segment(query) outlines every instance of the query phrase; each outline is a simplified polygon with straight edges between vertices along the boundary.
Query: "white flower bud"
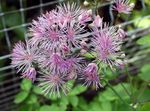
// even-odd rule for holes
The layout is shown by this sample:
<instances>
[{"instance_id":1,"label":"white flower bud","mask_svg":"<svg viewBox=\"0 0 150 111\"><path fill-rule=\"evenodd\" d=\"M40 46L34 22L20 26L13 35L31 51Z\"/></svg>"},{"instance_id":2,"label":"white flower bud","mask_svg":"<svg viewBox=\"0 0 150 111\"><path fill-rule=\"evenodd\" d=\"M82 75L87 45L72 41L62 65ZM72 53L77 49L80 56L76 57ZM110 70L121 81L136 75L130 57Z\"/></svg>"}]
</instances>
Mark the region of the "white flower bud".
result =
<instances>
[{"instance_id":1,"label":"white flower bud","mask_svg":"<svg viewBox=\"0 0 150 111\"><path fill-rule=\"evenodd\" d=\"M135 4L133 3L132 2L129 6L132 8L134 8Z\"/></svg>"},{"instance_id":2,"label":"white flower bud","mask_svg":"<svg viewBox=\"0 0 150 111\"><path fill-rule=\"evenodd\" d=\"M85 0L83 3L84 6L88 6L89 4L90 3L86 1L88 0Z\"/></svg>"}]
</instances>

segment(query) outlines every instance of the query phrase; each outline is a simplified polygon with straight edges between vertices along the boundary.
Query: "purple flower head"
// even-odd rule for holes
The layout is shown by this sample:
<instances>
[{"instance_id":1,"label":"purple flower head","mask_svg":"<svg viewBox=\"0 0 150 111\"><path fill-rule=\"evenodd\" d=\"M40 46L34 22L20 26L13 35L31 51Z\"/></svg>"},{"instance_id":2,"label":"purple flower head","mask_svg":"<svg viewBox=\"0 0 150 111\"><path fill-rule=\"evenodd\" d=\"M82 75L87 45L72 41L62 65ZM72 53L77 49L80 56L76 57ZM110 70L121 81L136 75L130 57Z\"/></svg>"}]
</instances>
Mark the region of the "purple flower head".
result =
<instances>
[{"instance_id":1,"label":"purple flower head","mask_svg":"<svg viewBox=\"0 0 150 111\"><path fill-rule=\"evenodd\" d=\"M23 72L27 71L32 65L32 63L37 61L40 56L39 57L39 53L38 51L35 47L31 47L28 43L28 40L25 45L23 42L21 42L17 43L14 47L12 54L12 59L11 57L12 61L12 65L18 69L18 72L21 72L19 71Z\"/></svg>"},{"instance_id":2,"label":"purple flower head","mask_svg":"<svg viewBox=\"0 0 150 111\"><path fill-rule=\"evenodd\" d=\"M68 40L66 41L69 45L69 47L72 47L72 45L76 47L79 47L79 41L78 36L80 36L80 34L85 32L84 27L84 26L80 24L73 21L69 23L68 23L66 27L63 28L63 34L64 32L63 36L63 40L65 38Z\"/></svg>"},{"instance_id":3,"label":"purple flower head","mask_svg":"<svg viewBox=\"0 0 150 111\"><path fill-rule=\"evenodd\" d=\"M49 25L43 26L41 23L40 26L37 26L40 24L36 23L39 24L35 26L32 26L32 28L30 30L33 36L30 40L32 42L29 42L33 45L37 45L36 46L40 44L41 47L47 49L54 50L59 48L61 43L63 40L62 41L61 31L59 27L60 26L54 25ZM39 18L39 23L41 22ZM40 32L38 31L36 30L40 30ZM45 21L46 23L46 20ZM35 27L37 28L34 28ZM36 34L37 33L39 34Z\"/></svg>"},{"instance_id":4,"label":"purple flower head","mask_svg":"<svg viewBox=\"0 0 150 111\"><path fill-rule=\"evenodd\" d=\"M117 60L116 61L116 67L117 65L120 69L124 69L125 67L125 63L126 65L125 61L123 61L119 59Z\"/></svg>"},{"instance_id":5,"label":"purple flower head","mask_svg":"<svg viewBox=\"0 0 150 111\"><path fill-rule=\"evenodd\" d=\"M84 84L87 86L90 86L91 85L95 87L96 89L100 87L102 87L102 84L101 86L98 74L98 68L96 64L94 63L89 63L91 64L87 64L89 65L84 69L82 77L83 80L84 78L85 82Z\"/></svg>"},{"instance_id":6,"label":"purple flower head","mask_svg":"<svg viewBox=\"0 0 150 111\"><path fill-rule=\"evenodd\" d=\"M87 50L88 50L88 44L86 43L87 39L82 39L82 41L80 43L82 49Z\"/></svg>"},{"instance_id":7,"label":"purple flower head","mask_svg":"<svg viewBox=\"0 0 150 111\"><path fill-rule=\"evenodd\" d=\"M94 26L98 27L102 27L102 22L103 22L102 18L98 15L97 15L94 20L93 23Z\"/></svg>"},{"instance_id":8,"label":"purple flower head","mask_svg":"<svg viewBox=\"0 0 150 111\"><path fill-rule=\"evenodd\" d=\"M61 65L65 62L64 61L60 54L58 53L54 53L52 54L48 54L51 56L46 57L43 59L42 59L40 63L42 67L49 69L50 71L57 70L62 70L64 67Z\"/></svg>"},{"instance_id":9,"label":"purple flower head","mask_svg":"<svg viewBox=\"0 0 150 111\"><path fill-rule=\"evenodd\" d=\"M134 3L129 4L129 1L131 0L115 0L115 6L113 6L113 9L119 12L119 13L123 13L128 14L132 11L134 7Z\"/></svg>"},{"instance_id":10,"label":"purple flower head","mask_svg":"<svg viewBox=\"0 0 150 111\"><path fill-rule=\"evenodd\" d=\"M78 19L78 17L85 11L81 10L81 8L79 6L78 7L76 3L69 4L71 3L66 3L68 4L63 4L59 6L58 7L58 13L60 14L60 18L65 22L63 23L68 23L72 21L73 20Z\"/></svg>"},{"instance_id":11,"label":"purple flower head","mask_svg":"<svg viewBox=\"0 0 150 111\"><path fill-rule=\"evenodd\" d=\"M119 37L120 39L124 39L125 38L127 34L124 30L119 27L118 31Z\"/></svg>"},{"instance_id":12,"label":"purple flower head","mask_svg":"<svg viewBox=\"0 0 150 111\"><path fill-rule=\"evenodd\" d=\"M66 53L65 51L70 49L75 46L75 47L79 47L79 41L78 37L80 34L85 32L84 28L86 27L80 23L83 21L78 19L81 18L78 16L82 16L82 19L84 18L84 22L85 21L89 20L90 16L88 11L84 10L82 10L75 4L74 3L70 5L69 3L66 5L64 4L60 6L58 6L56 10L53 10L42 15L43 16L38 17L38 20L34 20L29 31L29 35L31 35L30 43L35 46L39 46L42 48L48 49L53 51L54 53L55 51ZM63 47L64 52L62 50ZM83 13L84 12L86 13Z\"/></svg>"},{"instance_id":13,"label":"purple flower head","mask_svg":"<svg viewBox=\"0 0 150 111\"><path fill-rule=\"evenodd\" d=\"M64 60L64 64L62 64L62 69L60 70L66 73L66 78L67 80L71 80L76 79L79 72L81 72L83 66L79 63L82 63L82 58L76 57L72 57L70 58L66 58L68 59Z\"/></svg>"},{"instance_id":14,"label":"purple flower head","mask_svg":"<svg viewBox=\"0 0 150 111\"><path fill-rule=\"evenodd\" d=\"M98 52L98 58L101 62L102 61L107 64L112 68L113 65L115 65L115 60L119 58L120 58L121 53L122 55L121 48L122 39L119 38L119 35L116 29L117 28L112 27L108 27L105 23L103 24L104 26L99 29L98 29L95 31L96 28L94 28L94 31L95 35L93 40L95 45L96 45L95 49L96 49L97 54Z\"/></svg>"},{"instance_id":15,"label":"purple flower head","mask_svg":"<svg viewBox=\"0 0 150 111\"><path fill-rule=\"evenodd\" d=\"M47 12L39 17L33 21L28 34L31 38L25 44L21 42L17 43L14 48L12 54L12 65L18 69L18 72L21 72L23 78L26 78L35 81L36 79L37 72L39 72L39 85L43 90L44 93L47 94L60 96L61 91L65 94L67 93L69 89L68 85L68 81L73 80L80 78L85 81L83 85L90 86L94 86L96 89L102 86L100 83L98 72L98 66L94 62L102 62L108 64L111 68L114 66L123 67L124 63L121 48L122 39L125 37L125 33L122 29L113 27L108 27L107 23L103 23L103 19L99 16L92 16L92 11L90 10L82 9L74 3L70 4L64 4L57 6L54 10ZM118 0L117 4L115 5L117 10L119 4L127 8L126 11L130 11L126 0ZM90 52L90 57L88 56ZM125 11L119 11L121 12Z\"/></svg>"},{"instance_id":16,"label":"purple flower head","mask_svg":"<svg viewBox=\"0 0 150 111\"><path fill-rule=\"evenodd\" d=\"M31 67L29 68L24 72L22 74L22 78L26 78L33 81L34 82L35 81L37 72L36 72L35 68Z\"/></svg>"},{"instance_id":17,"label":"purple flower head","mask_svg":"<svg viewBox=\"0 0 150 111\"><path fill-rule=\"evenodd\" d=\"M92 20L92 10L87 10L89 11L86 11L79 16L78 19L80 24L84 25L88 22Z\"/></svg>"},{"instance_id":18,"label":"purple flower head","mask_svg":"<svg viewBox=\"0 0 150 111\"><path fill-rule=\"evenodd\" d=\"M64 43L65 44L62 43L60 48L61 48L63 54L66 54L70 52L70 49L68 45Z\"/></svg>"},{"instance_id":19,"label":"purple flower head","mask_svg":"<svg viewBox=\"0 0 150 111\"><path fill-rule=\"evenodd\" d=\"M43 76L39 78L40 84L39 82L39 86L43 89L43 92L45 95L50 94L50 96L53 95L60 97L60 92L62 91L66 96L66 94L69 90L69 87L67 83L66 82L64 74L63 74L59 72L55 72L49 73L48 72L45 74L43 74Z\"/></svg>"}]
</instances>

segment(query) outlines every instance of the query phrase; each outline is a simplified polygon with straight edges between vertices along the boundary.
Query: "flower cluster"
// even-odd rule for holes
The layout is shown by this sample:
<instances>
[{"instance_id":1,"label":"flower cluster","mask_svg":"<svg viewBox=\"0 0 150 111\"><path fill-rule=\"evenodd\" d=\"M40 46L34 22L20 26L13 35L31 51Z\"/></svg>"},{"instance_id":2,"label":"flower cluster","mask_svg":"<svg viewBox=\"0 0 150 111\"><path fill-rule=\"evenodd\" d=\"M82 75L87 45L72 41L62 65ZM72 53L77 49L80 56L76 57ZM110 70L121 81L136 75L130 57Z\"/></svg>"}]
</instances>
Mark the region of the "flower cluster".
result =
<instances>
[{"instance_id":1,"label":"flower cluster","mask_svg":"<svg viewBox=\"0 0 150 111\"><path fill-rule=\"evenodd\" d=\"M61 90L65 95L69 91L68 80L76 80L80 79L83 84L87 86L94 86L97 90L97 88L101 87L99 73L100 71L97 63L105 63L111 68L118 66L122 66L124 64L123 60L124 54L121 50L122 39L124 38L124 32L121 28L110 27L106 24L100 16L92 17L92 11L88 10L82 9L75 4L75 3L70 5L69 3L67 4L59 5L55 9L40 16L37 20L33 20L31 27L29 29L29 35L31 35L30 39L26 43L20 42L15 45L12 54L12 65L17 68L18 72L21 72L22 77L27 78L33 81L37 80L39 81L39 85L43 90L44 94L51 94L60 96ZM83 51L86 53L96 53L97 55L91 61L84 56ZM89 36L89 32L91 33Z\"/></svg>"}]
</instances>

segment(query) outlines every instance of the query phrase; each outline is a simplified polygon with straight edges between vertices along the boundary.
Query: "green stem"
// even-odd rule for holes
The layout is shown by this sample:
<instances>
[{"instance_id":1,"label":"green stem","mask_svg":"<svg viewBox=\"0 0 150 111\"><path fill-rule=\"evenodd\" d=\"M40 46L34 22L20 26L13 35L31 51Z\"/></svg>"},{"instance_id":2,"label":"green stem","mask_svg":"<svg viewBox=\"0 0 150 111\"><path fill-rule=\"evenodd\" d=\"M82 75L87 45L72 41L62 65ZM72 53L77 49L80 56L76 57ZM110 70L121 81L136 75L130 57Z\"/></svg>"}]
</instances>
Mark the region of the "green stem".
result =
<instances>
[{"instance_id":1,"label":"green stem","mask_svg":"<svg viewBox=\"0 0 150 111\"><path fill-rule=\"evenodd\" d=\"M120 83L123 88L129 97L131 97L130 93L129 92L125 86L123 85L125 84Z\"/></svg>"},{"instance_id":2,"label":"green stem","mask_svg":"<svg viewBox=\"0 0 150 111\"><path fill-rule=\"evenodd\" d=\"M121 83L123 82L120 83L124 90L131 99L131 95L124 85ZM115 73L112 71L111 69L112 73Z\"/></svg>"},{"instance_id":3,"label":"green stem","mask_svg":"<svg viewBox=\"0 0 150 111\"><path fill-rule=\"evenodd\" d=\"M143 86L139 92L138 96L136 100L137 104L138 102L138 100L142 95L146 88L147 84L148 83L146 83L145 82Z\"/></svg>"},{"instance_id":4,"label":"green stem","mask_svg":"<svg viewBox=\"0 0 150 111\"><path fill-rule=\"evenodd\" d=\"M135 99L133 95L132 80L132 78L128 70L127 66L125 66L125 70L128 77L129 77L130 87L131 92L130 96L130 100L133 105L135 103ZM136 111L135 107L134 109L132 105L132 110L135 111Z\"/></svg>"},{"instance_id":5,"label":"green stem","mask_svg":"<svg viewBox=\"0 0 150 111\"><path fill-rule=\"evenodd\" d=\"M130 88L131 92L130 96L131 102L135 103L134 102L133 93L132 82L132 78L128 71L128 69L126 65L125 67L126 73L129 78ZM132 100L133 98L133 102Z\"/></svg>"},{"instance_id":6,"label":"green stem","mask_svg":"<svg viewBox=\"0 0 150 111\"><path fill-rule=\"evenodd\" d=\"M109 82L103 79L104 81L108 86L116 95L117 97L118 95L118 97L123 103L128 105L117 92L111 85Z\"/></svg>"}]
</instances>

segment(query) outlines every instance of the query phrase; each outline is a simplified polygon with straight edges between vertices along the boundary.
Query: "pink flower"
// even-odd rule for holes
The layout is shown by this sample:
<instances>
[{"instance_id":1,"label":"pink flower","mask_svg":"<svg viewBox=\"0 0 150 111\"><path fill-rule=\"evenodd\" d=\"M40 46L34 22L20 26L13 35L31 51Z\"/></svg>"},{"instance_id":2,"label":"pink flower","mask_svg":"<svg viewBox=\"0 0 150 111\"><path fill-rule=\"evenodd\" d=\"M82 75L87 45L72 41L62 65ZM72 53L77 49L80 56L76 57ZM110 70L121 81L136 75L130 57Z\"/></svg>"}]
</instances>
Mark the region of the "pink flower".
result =
<instances>
[{"instance_id":1,"label":"pink flower","mask_svg":"<svg viewBox=\"0 0 150 111\"><path fill-rule=\"evenodd\" d=\"M32 80L34 82L35 81L37 72L36 72L35 68L31 67L29 68L24 72L22 74L22 78L26 78Z\"/></svg>"},{"instance_id":2,"label":"pink flower","mask_svg":"<svg viewBox=\"0 0 150 111\"><path fill-rule=\"evenodd\" d=\"M58 13L60 14L60 18L64 21L64 23L68 22L67 23L71 22L71 21L76 19L77 20L79 16L83 13L85 12L82 10L81 9L79 6L78 7L76 3L71 3L73 4L66 3L68 4L63 4L59 6L58 7Z\"/></svg>"},{"instance_id":3,"label":"pink flower","mask_svg":"<svg viewBox=\"0 0 150 111\"><path fill-rule=\"evenodd\" d=\"M53 24L52 26L52 24L48 25L49 24L45 25L44 26L44 22L42 25L41 22L42 22L40 18L39 21L37 21L36 20L37 24L33 24L31 28L30 27L30 31L33 37L30 39L30 43L35 46L39 45L43 48L47 49L54 50L60 47L59 45L60 45L63 40L62 41L61 31L59 26ZM45 24L46 22L47 24L47 20L45 20Z\"/></svg>"},{"instance_id":4,"label":"pink flower","mask_svg":"<svg viewBox=\"0 0 150 111\"><path fill-rule=\"evenodd\" d=\"M98 68L96 64L94 63L89 63L91 64L87 64L89 65L84 69L83 74L81 79L84 79L85 81L84 85L85 84L87 86L91 86L91 85L95 87L96 89L100 87L102 87L102 84L101 86L98 74Z\"/></svg>"},{"instance_id":5,"label":"pink flower","mask_svg":"<svg viewBox=\"0 0 150 111\"><path fill-rule=\"evenodd\" d=\"M105 26L99 28L99 29L94 28L94 36L95 34L93 41L96 47L95 46L96 51L98 54L98 59L103 62L107 64L112 68L116 63L115 62L116 59L120 59L120 55L122 54L121 49L122 38L121 40L119 37L119 35L116 29L117 28L112 27L108 27L106 24L102 24Z\"/></svg>"},{"instance_id":6,"label":"pink flower","mask_svg":"<svg viewBox=\"0 0 150 111\"><path fill-rule=\"evenodd\" d=\"M17 43L14 47L12 54L12 59L11 57L12 61L12 65L18 69L18 72L24 72L28 70L32 67L32 63L36 62L40 56L40 54L36 48L35 47L31 47L28 43L27 41L25 45L23 42L18 42L20 43Z\"/></svg>"},{"instance_id":7,"label":"pink flower","mask_svg":"<svg viewBox=\"0 0 150 111\"><path fill-rule=\"evenodd\" d=\"M94 26L98 27L102 27L102 18L98 15L97 15L94 20L93 23Z\"/></svg>"},{"instance_id":8,"label":"pink flower","mask_svg":"<svg viewBox=\"0 0 150 111\"><path fill-rule=\"evenodd\" d=\"M68 45L64 43L64 45L62 42L60 49L61 49L63 54L66 54L70 52L70 49Z\"/></svg>"},{"instance_id":9,"label":"pink flower","mask_svg":"<svg viewBox=\"0 0 150 111\"><path fill-rule=\"evenodd\" d=\"M43 92L45 95L50 94L51 97L52 95L60 97L61 90L66 96L66 94L69 90L69 87L67 83L66 82L64 74L60 73L61 72L57 72L53 71L55 72L49 73L47 72L40 77L39 80L40 81L39 85L43 90Z\"/></svg>"},{"instance_id":10,"label":"pink flower","mask_svg":"<svg viewBox=\"0 0 150 111\"><path fill-rule=\"evenodd\" d=\"M49 50L61 52L63 47L64 52L62 53L65 54L67 49L68 51L73 47L79 47L79 41L78 37L81 33L85 32L84 28L86 27L79 22L82 22L78 19L80 15L81 16L87 20L91 17L90 16L89 14L86 10L82 10L74 3L70 5L69 3L66 5L64 4L60 6L57 6L57 9L46 13L47 14L44 14L40 17L38 17L38 20L34 20L30 29L29 35L31 35L30 44L32 44L34 46L39 46L44 49Z\"/></svg>"},{"instance_id":11,"label":"pink flower","mask_svg":"<svg viewBox=\"0 0 150 111\"><path fill-rule=\"evenodd\" d=\"M56 70L61 71L59 70L63 70L64 67L61 65L65 62L64 61L60 54L58 53L52 53L54 54L50 54L48 55L50 56L46 57L40 61L41 66L50 70L51 71Z\"/></svg>"},{"instance_id":12,"label":"pink flower","mask_svg":"<svg viewBox=\"0 0 150 111\"><path fill-rule=\"evenodd\" d=\"M86 11L83 13L78 17L79 23L84 25L88 22L92 20L92 10L87 10L89 11Z\"/></svg>"},{"instance_id":13,"label":"pink flower","mask_svg":"<svg viewBox=\"0 0 150 111\"><path fill-rule=\"evenodd\" d=\"M110 27L105 23L103 23L103 19L98 15L93 17L91 11L83 10L78 6L74 3L70 4L63 4L59 6L55 9L44 14L37 18L38 19L33 21L28 33L31 37L25 44L21 42L17 43L14 48L12 54L12 65L18 69L18 72L21 72L23 78L26 78L35 81L36 79L37 72L43 76L39 76L39 86L44 90L42 91L46 94L61 96L60 95L62 91L65 95L69 90L68 81L77 79L81 77L82 80L84 80L84 85L89 86L94 86L96 89L103 86L100 83L98 67L96 64L91 62L102 62L109 65L112 69L113 66L123 67L124 63L123 58L124 58L121 49L122 40L125 35L125 33L122 29L118 29L114 27ZM117 4L120 4L129 10L128 4L125 0L118 0ZM91 57L87 57L88 53L90 53ZM123 11L118 10L122 13ZM118 8L116 4L116 9Z\"/></svg>"},{"instance_id":14,"label":"pink flower","mask_svg":"<svg viewBox=\"0 0 150 111\"><path fill-rule=\"evenodd\" d=\"M67 79L70 80L75 79L76 78L78 73L81 71L82 67L82 65L78 64L83 60L81 58L73 57L70 58L65 60L65 63L67 67L66 66L67 72Z\"/></svg>"},{"instance_id":15,"label":"pink flower","mask_svg":"<svg viewBox=\"0 0 150 111\"><path fill-rule=\"evenodd\" d=\"M79 47L79 43L80 39L78 39L78 36L80 36L80 34L85 32L84 27L85 26L80 25L82 24L76 23L72 21L73 22L68 23L66 27L64 27L62 31L63 31L64 35L63 33L63 39L67 39L66 42L68 43L69 47L72 47L72 45L76 47Z\"/></svg>"},{"instance_id":16,"label":"pink flower","mask_svg":"<svg viewBox=\"0 0 150 111\"><path fill-rule=\"evenodd\" d=\"M127 34L123 29L119 28L118 30L118 34L120 39L124 39L125 38Z\"/></svg>"},{"instance_id":17,"label":"pink flower","mask_svg":"<svg viewBox=\"0 0 150 111\"><path fill-rule=\"evenodd\" d=\"M134 3L129 4L129 1L131 0L115 0L115 6L113 6L113 9L119 12L119 13L123 13L128 14L132 11L134 7Z\"/></svg>"}]
</instances>

